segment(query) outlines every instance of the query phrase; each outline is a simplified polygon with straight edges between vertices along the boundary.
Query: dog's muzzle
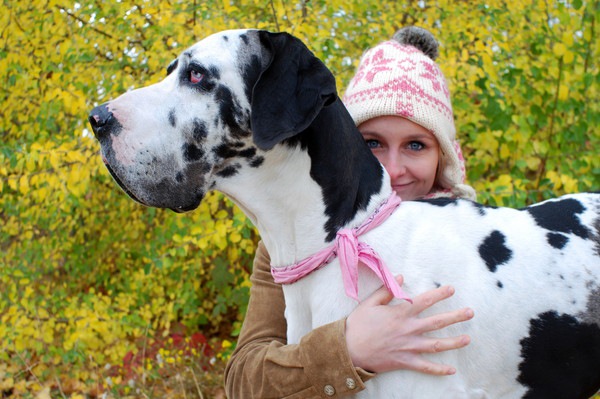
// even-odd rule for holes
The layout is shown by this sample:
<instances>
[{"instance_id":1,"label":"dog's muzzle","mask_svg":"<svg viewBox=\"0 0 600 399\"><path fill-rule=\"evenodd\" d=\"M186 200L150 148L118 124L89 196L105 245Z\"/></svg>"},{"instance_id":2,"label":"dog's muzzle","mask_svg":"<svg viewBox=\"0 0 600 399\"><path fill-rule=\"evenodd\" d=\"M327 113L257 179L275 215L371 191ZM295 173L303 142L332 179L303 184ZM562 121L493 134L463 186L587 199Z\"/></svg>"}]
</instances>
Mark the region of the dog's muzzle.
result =
<instances>
[{"instance_id":1,"label":"dog's muzzle","mask_svg":"<svg viewBox=\"0 0 600 399\"><path fill-rule=\"evenodd\" d=\"M110 134L118 133L121 128L120 124L108 108L107 103L105 103L94 108L90 113L88 119L97 140L102 144L109 138ZM146 204L135 196L127 187L115 172L102 152L102 159L110 174L121 188L133 199L142 204Z\"/></svg>"}]
</instances>

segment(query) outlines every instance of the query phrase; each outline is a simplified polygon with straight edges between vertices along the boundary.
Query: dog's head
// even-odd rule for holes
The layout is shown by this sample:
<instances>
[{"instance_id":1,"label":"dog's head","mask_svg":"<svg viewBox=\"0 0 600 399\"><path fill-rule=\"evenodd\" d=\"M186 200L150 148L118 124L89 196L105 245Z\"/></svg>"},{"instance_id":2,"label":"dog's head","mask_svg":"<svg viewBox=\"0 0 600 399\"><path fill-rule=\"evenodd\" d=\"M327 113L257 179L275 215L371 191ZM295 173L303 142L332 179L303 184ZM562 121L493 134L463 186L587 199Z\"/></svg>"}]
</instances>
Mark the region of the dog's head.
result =
<instances>
[{"instance_id":1,"label":"dog's head","mask_svg":"<svg viewBox=\"0 0 600 399\"><path fill-rule=\"evenodd\" d=\"M166 78L159 83L129 92L92 110L89 117L90 124L101 145L104 162L119 185L134 199L146 205L185 211L196 208L208 190L218 188L219 180L239 175L245 168L260 168L266 153L277 144L293 137L308 127L326 103L336 96L335 80L327 68L297 39L287 34L253 30L233 30L211 35L188 49L169 65Z\"/></svg>"}]
</instances>

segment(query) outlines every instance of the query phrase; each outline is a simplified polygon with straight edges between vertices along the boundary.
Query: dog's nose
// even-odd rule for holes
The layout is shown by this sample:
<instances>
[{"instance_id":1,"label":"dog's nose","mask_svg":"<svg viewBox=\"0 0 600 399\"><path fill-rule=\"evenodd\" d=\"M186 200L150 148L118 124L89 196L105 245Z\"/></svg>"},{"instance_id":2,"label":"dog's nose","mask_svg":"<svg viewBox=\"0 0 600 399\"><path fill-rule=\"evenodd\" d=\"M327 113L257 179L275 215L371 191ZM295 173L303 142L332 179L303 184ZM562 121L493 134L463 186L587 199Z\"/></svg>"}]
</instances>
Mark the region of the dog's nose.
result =
<instances>
[{"instance_id":1,"label":"dog's nose","mask_svg":"<svg viewBox=\"0 0 600 399\"><path fill-rule=\"evenodd\" d=\"M99 139L103 136L111 132L115 127L118 123L112 113L108 110L107 103L95 107L89 114L88 120L97 139Z\"/></svg>"}]
</instances>

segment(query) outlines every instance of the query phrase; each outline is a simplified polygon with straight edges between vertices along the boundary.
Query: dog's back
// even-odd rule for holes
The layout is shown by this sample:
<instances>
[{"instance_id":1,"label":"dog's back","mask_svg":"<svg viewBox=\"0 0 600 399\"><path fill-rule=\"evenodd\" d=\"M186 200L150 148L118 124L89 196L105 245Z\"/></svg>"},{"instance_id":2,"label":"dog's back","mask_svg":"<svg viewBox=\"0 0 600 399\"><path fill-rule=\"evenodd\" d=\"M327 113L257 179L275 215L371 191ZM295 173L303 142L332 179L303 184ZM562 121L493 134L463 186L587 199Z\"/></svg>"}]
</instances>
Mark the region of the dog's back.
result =
<instances>
[{"instance_id":1,"label":"dog's back","mask_svg":"<svg viewBox=\"0 0 600 399\"><path fill-rule=\"evenodd\" d=\"M460 350L429 355L433 361L453 365L458 370L454 376L438 377L403 370L384 374L368 382L368 389L356 397L407 398L431 398L438 397L461 398L589 398L600 387L600 373L597 368L600 354L600 194L577 194L551 200L520 210L487 207L465 200L436 200L403 203L384 225L360 238L382 256L394 274L403 274L405 291L415 295L446 283L455 287L456 295L428 310L432 314L467 306L474 308L475 318L469 322L447 328L442 335L470 334L472 341L469 346ZM299 282L285 288L290 341L295 342L311 329L346 316L357 304L345 295L339 264L333 263ZM359 295L364 299L382 283L366 268L359 268Z\"/></svg>"}]
</instances>

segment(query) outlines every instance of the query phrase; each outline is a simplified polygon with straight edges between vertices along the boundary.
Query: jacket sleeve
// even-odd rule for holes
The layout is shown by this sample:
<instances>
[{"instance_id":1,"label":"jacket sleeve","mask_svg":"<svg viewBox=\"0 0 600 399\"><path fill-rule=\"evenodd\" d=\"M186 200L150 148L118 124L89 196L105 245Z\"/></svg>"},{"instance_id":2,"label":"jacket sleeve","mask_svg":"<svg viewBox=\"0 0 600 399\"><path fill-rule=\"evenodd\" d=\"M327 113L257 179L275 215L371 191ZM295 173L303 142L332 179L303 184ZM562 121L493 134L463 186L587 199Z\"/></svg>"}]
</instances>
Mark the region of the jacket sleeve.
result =
<instances>
[{"instance_id":1,"label":"jacket sleeve","mask_svg":"<svg viewBox=\"0 0 600 399\"><path fill-rule=\"evenodd\" d=\"M324 398L339 397L357 392L364 389L364 383L374 375L353 366L346 346L345 333L345 319L322 326L305 335L298 344L286 345L286 334L287 327L284 315L285 305L282 287L274 282L270 272L270 259L262 241L258 246L251 278L252 284L247 312L236 347L226 367L225 374L225 387L228 399L277 398Z\"/></svg>"}]
</instances>

